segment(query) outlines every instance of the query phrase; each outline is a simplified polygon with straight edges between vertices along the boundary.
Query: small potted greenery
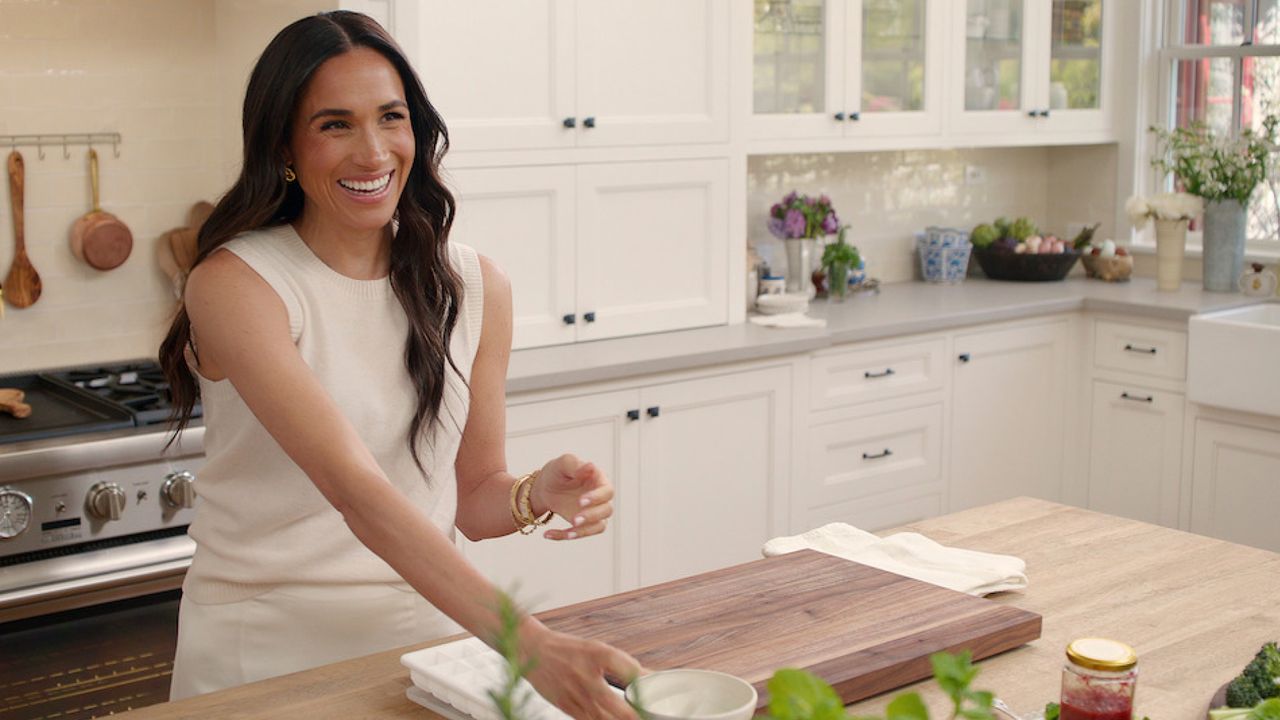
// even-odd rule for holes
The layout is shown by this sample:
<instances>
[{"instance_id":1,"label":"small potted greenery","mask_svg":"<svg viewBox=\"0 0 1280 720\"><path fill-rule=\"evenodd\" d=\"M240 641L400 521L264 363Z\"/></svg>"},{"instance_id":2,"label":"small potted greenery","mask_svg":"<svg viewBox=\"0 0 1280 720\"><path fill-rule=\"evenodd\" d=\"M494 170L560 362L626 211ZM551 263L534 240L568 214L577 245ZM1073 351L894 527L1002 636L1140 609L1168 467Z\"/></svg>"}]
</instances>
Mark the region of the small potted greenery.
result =
<instances>
[{"instance_id":1,"label":"small potted greenery","mask_svg":"<svg viewBox=\"0 0 1280 720\"><path fill-rule=\"evenodd\" d=\"M848 281L851 270L857 267L860 261L860 256L857 248L847 243L846 238L849 225L839 227L837 241L828 245L824 248L821 260L822 264L827 270L829 281L829 294L837 302L843 301L847 294Z\"/></svg>"}]
</instances>

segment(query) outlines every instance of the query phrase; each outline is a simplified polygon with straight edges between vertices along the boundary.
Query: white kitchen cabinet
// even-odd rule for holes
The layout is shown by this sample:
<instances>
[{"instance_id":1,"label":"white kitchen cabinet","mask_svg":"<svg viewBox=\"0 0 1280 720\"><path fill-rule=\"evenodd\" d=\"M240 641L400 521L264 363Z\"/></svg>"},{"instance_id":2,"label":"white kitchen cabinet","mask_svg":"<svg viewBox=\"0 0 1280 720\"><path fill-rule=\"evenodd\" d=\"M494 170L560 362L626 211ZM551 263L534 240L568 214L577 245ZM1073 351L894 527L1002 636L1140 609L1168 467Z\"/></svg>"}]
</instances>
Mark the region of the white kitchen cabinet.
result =
<instances>
[{"instance_id":1,"label":"white kitchen cabinet","mask_svg":"<svg viewBox=\"0 0 1280 720\"><path fill-rule=\"evenodd\" d=\"M397 5L414 5L414 26L408 50L432 101L447 120L456 151L563 148L719 142L728 139L728 5L720 0L664 0L588 2L581 0L534 0L518 3L466 0L427 0L418 4L403 0Z\"/></svg>"},{"instance_id":2,"label":"white kitchen cabinet","mask_svg":"<svg viewBox=\"0 0 1280 720\"><path fill-rule=\"evenodd\" d=\"M1280 506L1280 431L1199 417L1195 422L1194 457L1191 506L1191 531L1274 551L1280 551L1280 524L1277 520L1277 510Z\"/></svg>"},{"instance_id":3,"label":"white kitchen cabinet","mask_svg":"<svg viewBox=\"0 0 1280 720\"><path fill-rule=\"evenodd\" d=\"M784 3L755 0L751 22L752 62L750 136L755 139L869 137L935 134L941 130L945 23L948 15L942 0L794 0Z\"/></svg>"},{"instance_id":4,"label":"white kitchen cabinet","mask_svg":"<svg viewBox=\"0 0 1280 720\"><path fill-rule=\"evenodd\" d=\"M615 485L614 516L604 534L570 541L549 541L539 531L529 535L514 534L478 542L461 541L463 553L494 583L504 590L516 589L516 597L523 607L536 611L612 594L635 587L637 575L634 555L637 514L637 476L639 427L626 417L626 410L637 401L634 390L515 405L507 409L507 460L513 474L529 472L567 451L598 465ZM564 526L558 517L551 526Z\"/></svg>"},{"instance_id":5,"label":"white kitchen cabinet","mask_svg":"<svg viewBox=\"0 0 1280 720\"><path fill-rule=\"evenodd\" d=\"M728 162L718 159L524 167L455 169L446 176L458 199L458 214L451 237L490 257L509 274L513 287L514 349L720 324L728 321L728 265L729 259Z\"/></svg>"},{"instance_id":6,"label":"white kitchen cabinet","mask_svg":"<svg viewBox=\"0 0 1280 720\"><path fill-rule=\"evenodd\" d=\"M1092 391L1091 436L1089 448L1088 507L1093 510L1172 527L1178 526L1184 398L1183 394L1157 390L1139 385L1094 381Z\"/></svg>"},{"instance_id":7,"label":"white kitchen cabinet","mask_svg":"<svg viewBox=\"0 0 1280 720\"><path fill-rule=\"evenodd\" d=\"M507 457L512 473L528 472L563 452L571 452L604 468L616 488L615 516L604 534L580 540L553 542L540 537L515 535L478 542L459 541L464 553L488 577L504 589L518 584L521 601L536 611L756 559L765 540L786 531L790 460L791 372L789 365L776 365L573 396L523 402L515 398L508 408Z\"/></svg>"},{"instance_id":8,"label":"white kitchen cabinet","mask_svg":"<svg viewBox=\"0 0 1280 720\"><path fill-rule=\"evenodd\" d=\"M1104 137L1111 125L1109 97L1116 0L957 0L952 6L953 17L950 28L953 55L950 63L948 128L953 135L986 137L978 142L996 144L1042 138L1047 144L1065 136Z\"/></svg>"},{"instance_id":9,"label":"white kitchen cabinet","mask_svg":"<svg viewBox=\"0 0 1280 720\"><path fill-rule=\"evenodd\" d=\"M761 558L762 543L786 530L790 459L791 375L789 367L780 366L641 388L640 395L644 412L641 429L640 452L639 563L641 585L648 585Z\"/></svg>"},{"instance_id":10,"label":"white kitchen cabinet","mask_svg":"<svg viewBox=\"0 0 1280 720\"><path fill-rule=\"evenodd\" d=\"M1068 324L1066 319L1050 319L1042 321L959 333L955 336L950 452L949 509L953 511L1023 495L1059 500L1064 467L1066 392L1072 380L1066 376Z\"/></svg>"}]
</instances>

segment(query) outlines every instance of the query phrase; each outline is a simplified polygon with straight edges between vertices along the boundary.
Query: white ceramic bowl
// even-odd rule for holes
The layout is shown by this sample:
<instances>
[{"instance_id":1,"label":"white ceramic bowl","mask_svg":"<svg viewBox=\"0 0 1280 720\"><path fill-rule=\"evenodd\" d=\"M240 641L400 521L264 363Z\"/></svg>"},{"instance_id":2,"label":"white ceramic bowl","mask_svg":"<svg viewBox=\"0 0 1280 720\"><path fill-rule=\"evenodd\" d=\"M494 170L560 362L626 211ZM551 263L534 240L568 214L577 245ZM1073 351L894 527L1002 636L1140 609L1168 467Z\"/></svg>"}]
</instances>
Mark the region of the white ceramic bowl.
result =
<instances>
[{"instance_id":1,"label":"white ceramic bowl","mask_svg":"<svg viewBox=\"0 0 1280 720\"><path fill-rule=\"evenodd\" d=\"M801 312L807 311L809 304L808 296L803 293L785 293L781 294L768 294L759 296L756 301L757 311L763 314L777 314Z\"/></svg>"},{"instance_id":2,"label":"white ceramic bowl","mask_svg":"<svg viewBox=\"0 0 1280 720\"><path fill-rule=\"evenodd\" d=\"M645 710L653 720L749 720L753 716L758 698L757 693L753 686L740 678L721 672L699 669L683 668L655 672L637 679L626 690L627 699L634 704L638 696Z\"/></svg>"}]
</instances>

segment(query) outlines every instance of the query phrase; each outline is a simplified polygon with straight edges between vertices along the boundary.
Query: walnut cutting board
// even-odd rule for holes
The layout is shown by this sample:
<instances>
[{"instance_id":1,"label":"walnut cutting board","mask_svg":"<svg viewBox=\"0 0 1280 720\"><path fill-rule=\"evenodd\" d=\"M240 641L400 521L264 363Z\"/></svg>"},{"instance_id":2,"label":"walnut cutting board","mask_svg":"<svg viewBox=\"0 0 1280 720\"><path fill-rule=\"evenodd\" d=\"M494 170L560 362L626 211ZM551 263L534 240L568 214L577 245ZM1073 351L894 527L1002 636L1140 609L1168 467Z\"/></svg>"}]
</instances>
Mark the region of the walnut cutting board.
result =
<instances>
[{"instance_id":1,"label":"walnut cutting board","mask_svg":"<svg viewBox=\"0 0 1280 720\"><path fill-rule=\"evenodd\" d=\"M927 656L937 651L970 649L977 660L1023 645L1041 636L1040 615L942 588L807 549L538 614L541 620L556 630L605 641L630 653L649 669L693 667L723 671L750 681L760 694L760 707L767 705L766 682L776 669L794 667L810 670L831 684L847 704L929 677L933 672Z\"/></svg>"}]
</instances>

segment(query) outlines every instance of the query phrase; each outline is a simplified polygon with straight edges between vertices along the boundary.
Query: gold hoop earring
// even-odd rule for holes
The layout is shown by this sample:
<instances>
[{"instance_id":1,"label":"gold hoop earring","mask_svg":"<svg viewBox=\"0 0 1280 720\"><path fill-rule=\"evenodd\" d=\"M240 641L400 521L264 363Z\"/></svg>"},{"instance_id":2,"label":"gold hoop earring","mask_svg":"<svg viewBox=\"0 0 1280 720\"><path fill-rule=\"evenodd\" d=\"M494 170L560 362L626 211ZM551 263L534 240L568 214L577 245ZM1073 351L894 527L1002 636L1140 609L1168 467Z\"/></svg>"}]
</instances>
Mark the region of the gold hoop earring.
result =
<instances>
[{"instance_id":1,"label":"gold hoop earring","mask_svg":"<svg viewBox=\"0 0 1280 720\"><path fill-rule=\"evenodd\" d=\"M286 166L284 173L284 178L286 182L291 183L296 181L297 177L295 171L290 167Z\"/></svg>"}]
</instances>

